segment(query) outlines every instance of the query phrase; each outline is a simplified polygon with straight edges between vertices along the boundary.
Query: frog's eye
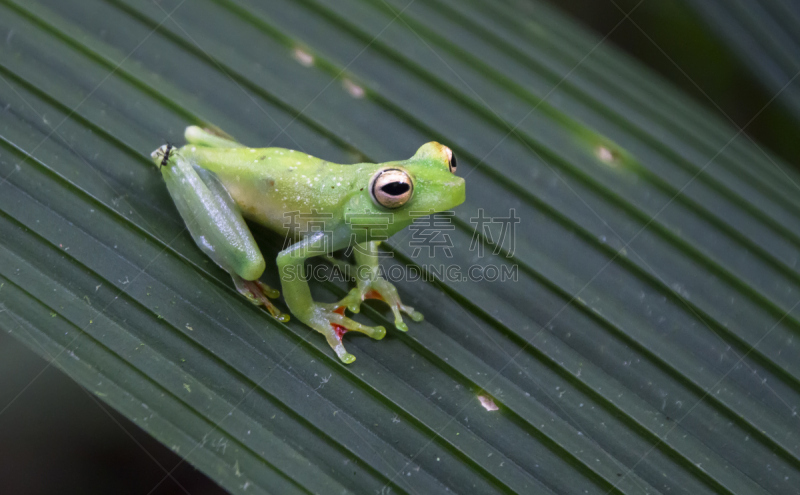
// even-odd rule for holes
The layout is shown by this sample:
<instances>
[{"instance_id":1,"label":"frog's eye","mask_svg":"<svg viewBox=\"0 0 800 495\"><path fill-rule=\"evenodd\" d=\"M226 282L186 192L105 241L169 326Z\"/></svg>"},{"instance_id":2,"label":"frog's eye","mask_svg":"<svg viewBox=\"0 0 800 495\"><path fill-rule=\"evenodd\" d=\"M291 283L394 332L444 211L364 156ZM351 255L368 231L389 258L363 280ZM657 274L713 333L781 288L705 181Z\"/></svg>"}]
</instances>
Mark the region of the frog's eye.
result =
<instances>
[{"instance_id":1,"label":"frog's eye","mask_svg":"<svg viewBox=\"0 0 800 495\"><path fill-rule=\"evenodd\" d=\"M457 160L455 155L449 147L444 147L448 161L449 169L451 173L455 173L457 168Z\"/></svg>"},{"instance_id":2,"label":"frog's eye","mask_svg":"<svg viewBox=\"0 0 800 495\"><path fill-rule=\"evenodd\" d=\"M370 188L371 196L376 203L384 207L392 209L401 207L408 202L412 195L413 191L413 184L409 174L400 169L394 168L379 170L372 180L372 184Z\"/></svg>"}]
</instances>

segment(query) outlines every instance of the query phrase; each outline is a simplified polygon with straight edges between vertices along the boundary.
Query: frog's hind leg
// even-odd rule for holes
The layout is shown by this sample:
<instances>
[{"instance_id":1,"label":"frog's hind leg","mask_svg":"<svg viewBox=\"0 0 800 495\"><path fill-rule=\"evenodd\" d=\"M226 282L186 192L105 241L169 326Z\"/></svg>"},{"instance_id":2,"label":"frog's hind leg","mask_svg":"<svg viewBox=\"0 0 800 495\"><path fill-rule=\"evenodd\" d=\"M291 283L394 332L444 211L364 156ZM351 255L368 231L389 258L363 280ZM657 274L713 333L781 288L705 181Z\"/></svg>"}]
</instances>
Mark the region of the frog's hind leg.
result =
<instances>
[{"instance_id":1,"label":"frog's hind leg","mask_svg":"<svg viewBox=\"0 0 800 495\"><path fill-rule=\"evenodd\" d=\"M232 137L220 129L211 127L203 128L196 126L190 126L186 128L184 135L188 143L206 147L221 148L240 148L245 146L237 141Z\"/></svg>"},{"instance_id":2,"label":"frog's hind leg","mask_svg":"<svg viewBox=\"0 0 800 495\"><path fill-rule=\"evenodd\" d=\"M254 304L263 305L277 320L288 321L288 315L284 315L269 301L269 297L278 297L279 293L258 281L265 268L265 261L238 208L227 191L214 173L193 165L178 153L169 153L167 148L163 147L153 153L153 159L159 167L170 194L197 246L216 263L231 275L238 291Z\"/></svg>"}]
</instances>

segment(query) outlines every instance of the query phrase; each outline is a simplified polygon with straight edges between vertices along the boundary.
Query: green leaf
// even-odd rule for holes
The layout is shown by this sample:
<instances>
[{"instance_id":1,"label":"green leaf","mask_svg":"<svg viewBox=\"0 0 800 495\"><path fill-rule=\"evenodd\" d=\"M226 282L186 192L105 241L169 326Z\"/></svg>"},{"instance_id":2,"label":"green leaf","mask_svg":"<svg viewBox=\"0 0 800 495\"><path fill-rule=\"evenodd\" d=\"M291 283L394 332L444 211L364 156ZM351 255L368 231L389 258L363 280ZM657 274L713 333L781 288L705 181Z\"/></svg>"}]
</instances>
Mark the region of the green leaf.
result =
<instances>
[{"instance_id":1,"label":"green leaf","mask_svg":"<svg viewBox=\"0 0 800 495\"><path fill-rule=\"evenodd\" d=\"M541 4L465 0L289 0L37 1L0 0L0 263L0 325L232 492L531 493L788 493L800 473L796 410L800 391L797 333L800 329L799 175L651 74ZM348 335L348 348L359 360L349 367L339 363L322 337L295 320L282 325L237 295L228 277L193 245L148 154L165 140L179 143L186 124L215 124L247 144L289 147L337 162L407 158L424 142L436 139L453 147L468 185L467 202L455 210L451 257L415 252L404 232L392 239L387 267L427 277L397 284L403 299L424 313L426 320L379 342ZM519 217L512 244L495 230L474 232L479 208L489 217ZM328 281L311 287L318 299L332 301L344 293L344 285ZM255 229L268 260L280 249L281 239ZM392 326L383 307L364 308L364 320ZM480 275L480 280L463 280L440 268L452 266ZM492 270L516 277L491 281ZM264 281L279 285L270 269Z\"/></svg>"}]
</instances>

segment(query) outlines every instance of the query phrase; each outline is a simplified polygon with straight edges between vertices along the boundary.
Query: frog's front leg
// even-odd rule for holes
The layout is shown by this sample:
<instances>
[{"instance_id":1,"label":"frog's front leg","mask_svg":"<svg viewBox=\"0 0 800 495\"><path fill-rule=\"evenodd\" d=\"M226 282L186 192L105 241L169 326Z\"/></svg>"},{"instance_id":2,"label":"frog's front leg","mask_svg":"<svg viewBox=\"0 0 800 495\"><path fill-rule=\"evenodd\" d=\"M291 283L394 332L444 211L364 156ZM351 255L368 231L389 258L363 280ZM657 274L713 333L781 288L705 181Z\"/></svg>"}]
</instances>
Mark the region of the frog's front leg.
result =
<instances>
[{"instance_id":1,"label":"frog's front leg","mask_svg":"<svg viewBox=\"0 0 800 495\"><path fill-rule=\"evenodd\" d=\"M279 296L279 292L258 281L265 268L265 262L241 214L229 194L215 174L192 164L170 146L163 146L152 153L152 158L159 167L173 201L198 247L216 263L230 274L238 291L254 304L263 306L279 321L288 321L288 315L283 314L269 301L268 297L275 298Z\"/></svg>"},{"instance_id":2,"label":"frog's front leg","mask_svg":"<svg viewBox=\"0 0 800 495\"><path fill-rule=\"evenodd\" d=\"M423 315L412 307L403 304L394 285L384 279L379 272L378 246L380 241L371 241L356 245L354 251L355 260L354 273L358 286L354 288L337 304L341 307L345 307L355 313L359 312L361 303L367 299L378 299L388 303L394 315L396 327L402 331L407 331L408 327L403 321L401 312L405 312L416 322L423 320Z\"/></svg>"},{"instance_id":3,"label":"frog's front leg","mask_svg":"<svg viewBox=\"0 0 800 495\"><path fill-rule=\"evenodd\" d=\"M349 331L358 331L380 341L387 333L382 326L372 327L366 326L344 316L337 304L323 304L313 301L305 274L305 259L324 253L324 232L316 232L278 254L277 262L280 273L285 300L291 312L305 324L323 334L329 344L341 361L347 364L353 362L356 358L345 350L342 341L343 334Z\"/></svg>"}]
</instances>

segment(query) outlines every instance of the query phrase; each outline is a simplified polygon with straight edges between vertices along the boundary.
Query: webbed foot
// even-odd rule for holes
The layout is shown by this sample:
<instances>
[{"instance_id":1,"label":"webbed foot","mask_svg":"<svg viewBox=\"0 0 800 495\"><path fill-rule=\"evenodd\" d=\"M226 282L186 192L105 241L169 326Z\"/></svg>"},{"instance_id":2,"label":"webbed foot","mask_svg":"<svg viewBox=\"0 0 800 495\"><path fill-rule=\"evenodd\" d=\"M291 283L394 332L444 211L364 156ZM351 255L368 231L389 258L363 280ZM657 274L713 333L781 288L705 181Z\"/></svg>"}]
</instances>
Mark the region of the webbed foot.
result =
<instances>
[{"instance_id":1,"label":"webbed foot","mask_svg":"<svg viewBox=\"0 0 800 495\"><path fill-rule=\"evenodd\" d=\"M345 350L342 340L344 334L350 331L359 332L379 341L387 334L383 326L372 327L364 325L344 316L344 309L332 304L323 304L315 303L312 308L303 315L298 317L301 321L324 335L328 343L343 363L348 364L353 362L357 358Z\"/></svg>"},{"instance_id":2,"label":"webbed foot","mask_svg":"<svg viewBox=\"0 0 800 495\"><path fill-rule=\"evenodd\" d=\"M358 287L351 289L347 296L346 296L335 305L340 308L346 308L355 313L359 313L361 303L367 299L377 299L386 302L390 307L394 315L396 328L402 331L408 331L408 327L403 321L401 313L405 313L414 321L418 322L423 320L423 315L412 307L403 304L394 285L382 278L378 277L365 282L360 283Z\"/></svg>"},{"instance_id":3,"label":"webbed foot","mask_svg":"<svg viewBox=\"0 0 800 495\"><path fill-rule=\"evenodd\" d=\"M268 298L274 299L280 296L280 292L257 280L253 281L245 280L240 277L234 276L233 279L237 290L243 295L252 303L256 305L263 305L268 312L277 320L283 322L289 321L290 317L289 315L280 311Z\"/></svg>"}]
</instances>

